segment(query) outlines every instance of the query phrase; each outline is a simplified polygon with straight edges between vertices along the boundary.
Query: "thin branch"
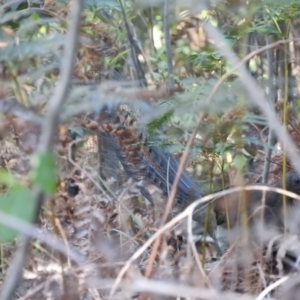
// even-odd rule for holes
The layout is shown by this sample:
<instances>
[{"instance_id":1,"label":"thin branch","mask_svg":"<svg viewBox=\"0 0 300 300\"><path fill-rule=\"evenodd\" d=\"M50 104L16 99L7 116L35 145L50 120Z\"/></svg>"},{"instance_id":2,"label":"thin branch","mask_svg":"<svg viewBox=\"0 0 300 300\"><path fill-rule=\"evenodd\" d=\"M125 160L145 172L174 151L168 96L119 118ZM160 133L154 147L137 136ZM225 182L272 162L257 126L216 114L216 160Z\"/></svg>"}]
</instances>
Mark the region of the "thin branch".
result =
<instances>
[{"instance_id":1,"label":"thin branch","mask_svg":"<svg viewBox=\"0 0 300 300\"><path fill-rule=\"evenodd\" d=\"M49 101L48 108L48 112L42 127L42 129L38 151L41 152L47 152L52 150L54 138L54 134L58 125L61 108L65 100L66 100L74 65L74 58L78 41L81 11L82 9L83 1L77 0L72 3L71 20L69 27L70 28L69 35L66 40L64 56L61 67L61 76L53 95ZM22 242L17 251L10 267L8 270L7 277L2 289L1 296L1 300L7 300L12 299L15 289L22 275L22 269L26 259L31 239L28 235L22 236ZM36 188L33 192L34 192L35 205L34 210L35 219L37 219L39 214L43 198L43 193L40 188Z\"/></svg>"},{"instance_id":2,"label":"thin branch","mask_svg":"<svg viewBox=\"0 0 300 300\"><path fill-rule=\"evenodd\" d=\"M193 214L194 210L200 205L208 202L215 198L223 197L223 196L238 192L245 191L258 190L262 191L271 192L270 191L282 194L300 201L300 196L292 192L287 191L280 188L268 186L256 185L250 185L252 186L237 187L231 188L211 194L205 196L195 201L191 204L182 212L168 222L159 229L138 249L127 261L120 271L112 287L110 292L110 296L113 296L117 289L120 284L123 277L129 269L132 263L136 260L150 247L153 242L157 239L165 232L169 230L179 222L185 218Z\"/></svg>"},{"instance_id":3,"label":"thin branch","mask_svg":"<svg viewBox=\"0 0 300 300\"><path fill-rule=\"evenodd\" d=\"M179 283L173 283L167 282L160 280L149 280L141 278L135 280L129 284L124 284L124 289L129 290L136 293L145 292L153 294L153 299L155 299L155 295L159 295L169 297L173 297L177 299L181 298L186 299L196 299L209 300L214 299L217 295L217 299L228 300L235 300L239 299L248 300L255 300L254 296L248 295L244 295L241 297L238 293L228 292L219 292L206 288L202 288L189 286ZM159 296L156 297L159 298Z\"/></svg>"},{"instance_id":4,"label":"thin branch","mask_svg":"<svg viewBox=\"0 0 300 300\"><path fill-rule=\"evenodd\" d=\"M169 196L169 198L166 206L165 213L162 220L165 221L173 205L176 194L178 183L179 183L184 166L188 158L189 152L198 131L198 129L202 121L204 113L200 112L198 119L198 122L193 132L190 136L187 143L183 154L181 158L177 173L171 190ZM232 68L232 69L225 73L218 81L215 85L207 100L207 104L211 102L214 96L225 80L233 73L241 67L244 63L252 58L252 57L270 49L278 47L279 45L287 43L293 40L281 40L263 47L250 53L241 60L236 63ZM146 276L149 276L151 273L151 266L154 260L160 244L160 237L155 243L152 249L151 255L149 261L146 273ZM296 40L300 40L300 39L293 39Z\"/></svg>"},{"instance_id":5,"label":"thin branch","mask_svg":"<svg viewBox=\"0 0 300 300\"><path fill-rule=\"evenodd\" d=\"M266 296L276 288L280 285L282 284L290 278L289 276L284 276L268 286L267 288L263 290L255 300L261 300L265 299Z\"/></svg>"},{"instance_id":6,"label":"thin branch","mask_svg":"<svg viewBox=\"0 0 300 300\"><path fill-rule=\"evenodd\" d=\"M275 104L275 96L274 75L274 54L273 49L269 49L267 52L268 70L268 98L270 102L270 104ZM266 152L264 164L263 177L262 183L266 183L268 182L268 178L270 166L270 162L272 154L272 148L275 142L275 136L273 130L269 130L268 136L268 140ZM268 36L267 35L266 40L267 45L271 44L270 43L270 37Z\"/></svg>"},{"instance_id":7,"label":"thin branch","mask_svg":"<svg viewBox=\"0 0 300 300\"><path fill-rule=\"evenodd\" d=\"M163 13L164 17L164 30L165 44L167 61L168 71L169 76L168 87L171 94L174 90L174 77L173 58L171 45L170 26L170 5L169 0L164 0L164 9Z\"/></svg>"},{"instance_id":8,"label":"thin branch","mask_svg":"<svg viewBox=\"0 0 300 300\"><path fill-rule=\"evenodd\" d=\"M266 117L268 121L270 128L274 130L280 142L285 145L285 149L287 154L290 159L292 166L294 167L298 174L300 174L300 167L299 163L300 158L296 151L296 147L293 142L286 129L281 124L278 118L274 109L267 100L261 88L257 84L247 70L245 66L241 62L237 56L231 49L227 43L223 36L218 29L209 24L205 23L203 25L206 32L211 39L215 41L215 47L219 49L230 64L233 66L239 65L238 72L239 77L245 88L248 92L252 102L260 108Z\"/></svg>"},{"instance_id":9,"label":"thin branch","mask_svg":"<svg viewBox=\"0 0 300 300\"><path fill-rule=\"evenodd\" d=\"M61 77L58 83L53 95L50 99L47 111L48 111L45 121L42 127L42 135L41 137L39 151L48 151L52 149L55 131L59 122L61 108L66 100L72 76L73 69L75 56L78 40L78 34L79 30L82 2L81 0L77 0L73 2L72 20L69 27L70 29L69 36L66 43L64 57L62 61L61 70Z\"/></svg>"},{"instance_id":10,"label":"thin branch","mask_svg":"<svg viewBox=\"0 0 300 300\"><path fill-rule=\"evenodd\" d=\"M146 86L146 82L144 73L141 66L139 59L138 61L137 53L137 49L133 36L129 23L127 19L126 14L122 0L119 0L120 5L127 33L128 40L130 48L131 58L133 62L135 70L136 75L138 80L139 80L140 86Z\"/></svg>"},{"instance_id":11,"label":"thin branch","mask_svg":"<svg viewBox=\"0 0 300 300\"><path fill-rule=\"evenodd\" d=\"M0 211L0 224L2 224L13 229L22 233L25 235L42 242L66 256L69 256L76 264L80 264L85 261L85 257L80 254L75 250L72 250L69 245L67 245L60 240L62 239L57 238L53 235L46 232L42 231L36 226L5 213Z\"/></svg>"},{"instance_id":12,"label":"thin branch","mask_svg":"<svg viewBox=\"0 0 300 300\"><path fill-rule=\"evenodd\" d=\"M42 124L42 118L33 111L19 103L14 99L10 99L2 98L0 102L0 111L4 113L5 114L11 114L24 120L29 121L35 124L40 125Z\"/></svg>"},{"instance_id":13,"label":"thin branch","mask_svg":"<svg viewBox=\"0 0 300 300\"><path fill-rule=\"evenodd\" d=\"M208 98L209 99L211 100L216 93L224 82L227 79L242 66L248 61L255 56L261 53L270 49L276 48L287 43L298 41L300 41L300 38L294 38L296 39L280 40L262 47L256 50L255 50L248 54L240 60L234 65L233 65L231 69L224 74L217 82L211 92Z\"/></svg>"}]
</instances>

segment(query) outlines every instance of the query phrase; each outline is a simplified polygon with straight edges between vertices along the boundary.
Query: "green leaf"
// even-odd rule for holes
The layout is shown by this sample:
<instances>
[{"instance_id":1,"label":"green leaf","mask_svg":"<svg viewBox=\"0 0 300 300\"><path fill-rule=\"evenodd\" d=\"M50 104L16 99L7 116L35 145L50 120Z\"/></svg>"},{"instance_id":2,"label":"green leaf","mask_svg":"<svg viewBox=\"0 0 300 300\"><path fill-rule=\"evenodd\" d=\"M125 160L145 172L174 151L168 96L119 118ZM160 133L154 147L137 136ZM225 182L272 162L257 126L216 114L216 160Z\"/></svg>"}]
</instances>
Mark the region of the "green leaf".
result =
<instances>
[{"instance_id":1,"label":"green leaf","mask_svg":"<svg viewBox=\"0 0 300 300\"><path fill-rule=\"evenodd\" d=\"M174 112L175 111L171 110L162 115L162 117L156 119L150 122L147 126L149 134L153 134L158 128L170 120L174 113Z\"/></svg>"},{"instance_id":2,"label":"green leaf","mask_svg":"<svg viewBox=\"0 0 300 300\"><path fill-rule=\"evenodd\" d=\"M5 184L9 186L16 184L17 182L13 175L6 170L2 168L0 168L0 184Z\"/></svg>"},{"instance_id":3,"label":"green leaf","mask_svg":"<svg viewBox=\"0 0 300 300\"><path fill-rule=\"evenodd\" d=\"M36 13L32 13L34 14L31 14L30 18L33 20L39 20L40 18L40 16Z\"/></svg>"},{"instance_id":4,"label":"green leaf","mask_svg":"<svg viewBox=\"0 0 300 300\"><path fill-rule=\"evenodd\" d=\"M243 169L247 162L247 160L245 156L243 155L237 155L234 159L234 163L237 168L241 170L242 169Z\"/></svg>"},{"instance_id":5,"label":"green leaf","mask_svg":"<svg viewBox=\"0 0 300 300\"><path fill-rule=\"evenodd\" d=\"M34 184L38 185L44 192L50 194L54 192L55 192L56 188L57 181L55 171L55 161L53 155L49 153L42 153L37 155L33 156L32 160L32 164L33 168L32 171L31 178Z\"/></svg>"},{"instance_id":6,"label":"green leaf","mask_svg":"<svg viewBox=\"0 0 300 300\"><path fill-rule=\"evenodd\" d=\"M0 211L7 214L18 218L24 221L31 222L33 221L34 211L34 198L32 192L28 189L18 185L14 185L7 194L0 196ZM6 226L0 223L0 241L8 243L13 241L18 235L17 231Z\"/></svg>"}]
</instances>

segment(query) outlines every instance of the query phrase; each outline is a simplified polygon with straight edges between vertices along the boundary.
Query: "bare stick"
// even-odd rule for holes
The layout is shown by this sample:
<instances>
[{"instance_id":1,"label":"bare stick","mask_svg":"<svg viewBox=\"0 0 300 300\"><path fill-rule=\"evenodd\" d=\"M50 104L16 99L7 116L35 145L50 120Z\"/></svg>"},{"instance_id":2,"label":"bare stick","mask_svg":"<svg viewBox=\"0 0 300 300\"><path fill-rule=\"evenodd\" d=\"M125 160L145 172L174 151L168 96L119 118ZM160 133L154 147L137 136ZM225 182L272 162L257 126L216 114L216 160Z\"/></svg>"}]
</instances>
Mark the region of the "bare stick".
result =
<instances>
[{"instance_id":1,"label":"bare stick","mask_svg":"<svg viewBox=\"0 0 300 300\"><path fill-rule=\"evenodd\" d=\"M165 43L167 60L168 72L169 76L168 85L169 91L172 92L174 91L174 75L173 60L171 44L170 27L170 5L169 0L164 0L164 9L163 13L164 17L164 31Z\"/></svg>"},{"instance_id":2,"label":"bare stick","mask_svg":"<svg viewBox=\"0 0 300 300\"><path fill-rule=\"evenodd\" d=\"M76 251L71 249L70 246L60 240L53 235L40 230L38 227L31 224L23 221L18 218L12 216L4 213L0 211L0 224L4 225L20 232L30 237L38 240L44 243L50 247L56 250L69 257L77 264L83 263L85 258Z\"/></svg>"},{"instance_id":3,"label":"bare stick","mask_svg":"<svg viewBox=\"0 0 300 300\"><path fill-rule=\"evenodd\" d=\"M237 56L230 48L223 36L218 29L209 24L203 24L205 30L211 39L215 41L215 47L222 51L223 56L225 57L230 64L234 66L239 64L238 73L241 81L251 97L252 102L260 108L266 117L268 121L270 128L274 130L280 142L285 145L285 149L287 154L290 159L292 166L294 167L298 174L300 174L299 156L297 153L296 146L295 146L286 129L281 124L278 118L274 109L267 100L262 90L255 81L249 73L244 65L242 64Z\"/></svg>"},{"instance_id":4,"label":"bare stick","mask_svg":"<svg viewBox=\"0 0 300 300\"><path fill-rule=\"evenodd\" d=\"M280 188L266 186L256 185L250 185L252 186L238 187L232 188L211 194L197 200L191 204L182 212L160 228L130 257L120 271L111 289L110 296L114 294L120 284L123 277L130 267L132 263L140 257L151 245L156 239L166 231L173 227L177 223L190 215L192 215L197 206L205 203L212 200L212 199L222 197L229 194L242 191L258 190L265 191L273 191L287 196L296 199L300 202L300 196L292 192L287 191Z\"/></svg>"},{"instance_id":5,"label":"bare stick","mask_svg":"<svg viewBox=\"0 0 300 300\"><path fill-rule=\"evenodd\" d=\"M276 281L270 285L259 294L259 296L254 300L261 300L265 299L266 296L273 290L277 287L282 284L290 278L289 276L285 276L281 278Z\"/></svg>"},{"instance_id":6,"label":"bare stick","mask_svg":"<svg viewBox=\"0 0 300 300\"><path fill-rule=\"evenodd\" d=\"M53 95L49 101L47 113L42 129L38 151L44 153L52 150L54 136L59 120L59 115L63 104L67 97L68 90L73 70L74 61L74 57L77 45L81 11L82 9L82 0L77 0L72 3L71 21L69 26L70 30L68 38L66 39L64 56L61 67L61 76ZM22 275L22 270L29 248L31 239L26 235L22 237L22 241L8 270L7 277L2 289L0 300L7 300L12 299L15 289ZM34 211L35 219L37 219L39 214L43 198L43 191L39 188L35 188L34 193L35 204Z\"/></svg>"},{"instance_id":7,"label":"bare stick","mask_svg":"<svg viewBox=\"0 0 300 300\"><path fill-rule=\"evenodd\" d=\"M119 0L120 5L122 14L124 19L125 28L126 28L129 45L130 48L131 58L133 62L135 69L136 76L139 81L140 86L145 86L146 82L143 70L142 69L141 64L138 58L137 48L134 40L130 26L126 16L126 14L122 0Z\"/></svg>"},{"instance_id":8,"label":"bare stick","mask_svg":"<svg viewBox=\"0 0 300 300\"><path fill-rule=\"evenodd\" d=\"M171 190L169 196L164 215L162 219L162 223L164 223L172 207L176 194L177 188L183 169L188 157L189 151L191 147L194 140L203 117L203 113L201 111L198 118L198 122L193 132L189 138L183 154L181 158L177 173ZM218 81L214 87L207 100L207 104L211 102L214 96L224 81L234 72L247 61L256 55L260 53L279 46L280 45L291 41L292 40L287 41L281 40L261 48L250 53L239 62L230 70L223 75ZM152 266L159 248L160 242L160 237L155 243L152 249L146 272L146 277L149 277L152 271Z\"/></svg>"}]
</instances>

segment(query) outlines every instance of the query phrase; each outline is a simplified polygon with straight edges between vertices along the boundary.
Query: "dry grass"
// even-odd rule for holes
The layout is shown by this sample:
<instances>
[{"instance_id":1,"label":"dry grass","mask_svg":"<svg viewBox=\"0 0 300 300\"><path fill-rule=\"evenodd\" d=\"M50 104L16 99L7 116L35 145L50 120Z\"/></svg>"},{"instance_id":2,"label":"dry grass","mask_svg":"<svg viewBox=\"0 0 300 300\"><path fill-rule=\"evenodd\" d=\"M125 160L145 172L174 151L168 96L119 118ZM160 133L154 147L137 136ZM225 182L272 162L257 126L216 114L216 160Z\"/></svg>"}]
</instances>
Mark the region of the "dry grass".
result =
<instances>
[{"instance_id":1,"label":"dry grass","mask_svg":"<svg viewBox=\"0 0 300 300\"><path fill-rule=\"evenodd\" d=\"M128 269L111 299L131 299L135 295L140 299L174 299L175 295L185 297L206 299L225 298L232 299L243 297L253 299L272 284L284 278L287 269L296 270L291 265L297 260L298 252L294 249L299 242L295 236L288 240L281 238L269 244L269 249L262 249L249 237L246 248L241 244L234 244L220 259L216 260L214 247L210 244L203 257L203 248L199 244L197 256L203 264L203 270L195 261L194 253L188 238L186 223L176 224L164 232L162 241L156 257L151 279L145 280L143 275L148 265L152 246L147 247L135 258L136 253L158 229L158 225L164 210L165 200L156 186L147 186L148 191L154 196L155 202L154 208L142 197L138 188L141 183L133 181L125 176L120 167L118 178L108 178L105 183L106 187L99 183L99 161L96 140L92 137L85 137L84 147L77 147L72 159L69 152L74 141L65 137L62 129L56 148L58 167L59 188L56 194L46 199L38 226L44 231L61 238L66 245L84 256L87 262L82 265L75 265L70 259L67 252L63 255L51 249L51 241L50 246L37 241L33 242L24 271L23 280L16 294L16 299L108 299L116 278L123 267L130 261ZM1 150L1 165L16 174L25 184L29 166L28 162L29 148L15 141L23 140L28 141L26 135L37 137L37 130L27 124L25 133L15 126L22 121L6 119L1 125L2 139L5 143ZM292 276L289 280L271 293L274 298L290 293L293 298L297 284ZM13 245L2 245L2 265L4 274L15 248ZM66 191L66 185L70 184L70 179L79 186L80 193L72 198ZM279 173L279 164L272 171L270 182L275 181ZM294 123L291 133L297 143L299 137L295 133L298 125ZM276 161L280 163L280 156L276 154ZM14 138L16 132L20 132L18 139ZM207 158L198 157L198 163ZM253 182L257 176L248 179ZM261 162L258 154L258 167ZM289 257L293 253L295 259ZM279 249L275 252L274 245ZM171 214L168 221L172 221Z\"/></svg>"},{"instance_id":2,"label":"dry grass","mask_svg":"<svg viewBox=\"0 0 300 300\"><path fill-rule=\"evenodd\" d=\"M235 241L223 255L217 258L214 243L193 243L189 237L191 233L189 226L197 233L197 224L179 216L183 209L175 206L170 214L163 228L159 228L167 200L157 186L129 178L111 151L105 151L94 133L75 141L68 134L68 124L60 127L57 133L54 150L56 154L58 186L55 194L46 198L37 226L41 232L46 233L63 241L66 250L61 252L52 249L50 239L46 242L34 239L23 272L23 279L15 294L15 299L141 299L263 299L267 295L268 299L298 299L299 280L298 276L299 238L294 235L288 236L276 235L263 247L255 241L248 231L242 240ZM187 162L187 171L208 194L242 182L253 183L260 181L266 152L267 127L248 121L247 128L243 127L248 110L243 106L225 109L221 114L208 112L203 117L199 132L194 142L194 146L202 149ZM6 115L0 121L0 168L5 168L14 174L22 184L29 186L30 156L36 149L40 127L28 121ZM81 83L92 81L97 82L110 76L103 61L107 57L117 57L123 50L116 41L109 26L96 24L85 20L83 16L81 42L77 57L74 77ZM165 83L152 82L152 89L143 89L105 80L100 86L104 94L124 102L158 105L161 99L171 97ZM172 37L173 43L187 33L191 48L201 49L208 44L208 38L202 33L199 40L194 40L194 23L197 19L192 22L183 24ZM1 275L0 289L18 244L17 242L0 247ZM273 184L281 177L283 158L282 150L279 144L273 152L269 183ZM63 24L69 19L69 6L56 6L56 1L48 0L43 6ZM300 148L300 126L297 115L290 108L288 130L298 149ZM253 161L245 170L242 178L232 160L245 149L253 156ZM185 145L190 132L170 126L166 129L168 139ZM98 129L99 123L85 123L84 115L81 120L77 118L72 119L72 127L82 126L91 130ZM141 195L140 186L145 188L154 200L154 207ZM158 249L153 249L155 234L161 236L161 242ZM85 263L79 263L71 258L70 252L80 255ZM222 153L216 148L221 144L229 146L229 150ZM130 130L141 132L146 128L133 124ZM30 95L31 87L24 84L21 88L24 94L25 88ZM43 113L44 105L40 103L35 112ZM148 267L151 271L150 279L144 276ZM198 71L199 75L209 78L206 72ZM57 78L57 72L52 72L48 77ZM179 160L183 151L178 151L175 155ZM78 186L80 192L75 196L70 195L77 190ZM183 92L183 87L177 87L176 92ZM65 33L65 26L61 26L60 32ZM146 114L141 113L138 117L147 118ZM259 142L246 144L244 140ZM178 103L169 103L172 108ZM151 255L155 258L152 266ZM159 111L160 105L153 109ZM0 90L0 99L4 98ZM226 164L226 173L222 171ZM278 112L283 108L279 105Z\"/></svg>"}]
</instances>

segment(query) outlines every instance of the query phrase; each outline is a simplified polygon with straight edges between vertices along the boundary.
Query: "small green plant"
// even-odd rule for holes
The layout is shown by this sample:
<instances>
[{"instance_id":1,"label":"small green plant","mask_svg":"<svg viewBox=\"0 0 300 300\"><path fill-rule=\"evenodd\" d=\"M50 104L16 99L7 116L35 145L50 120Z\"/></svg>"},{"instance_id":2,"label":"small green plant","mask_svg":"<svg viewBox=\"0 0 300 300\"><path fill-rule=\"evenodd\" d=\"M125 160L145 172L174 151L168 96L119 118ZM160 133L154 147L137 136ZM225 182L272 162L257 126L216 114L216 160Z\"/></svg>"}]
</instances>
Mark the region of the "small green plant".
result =
<instances>
[{"instance_id":1,"label":"small green plant","mask_svg":"<svg viewBox=\"0 0 300 300\"><path fill-rule=\"evenodd\" d=\"M45 194L52 194L56 189L57 181L55 171L55 162L53 156L47 153L43 154L35 155L32 160L31 181L29 185L31 188L28 187L22 184L10 173L4 169L0 169L0 184L2 187L2 193L0 196L0 211L6 214L17 218L23 221L31 222L34 221L35 215L34 217L35 212L36 200L33 192L34 188L40 188ZM0 241L6 243L12 242L19 234L16 230L8 227L4 224L0 224Z\"/></svg>"}]
</instances>

